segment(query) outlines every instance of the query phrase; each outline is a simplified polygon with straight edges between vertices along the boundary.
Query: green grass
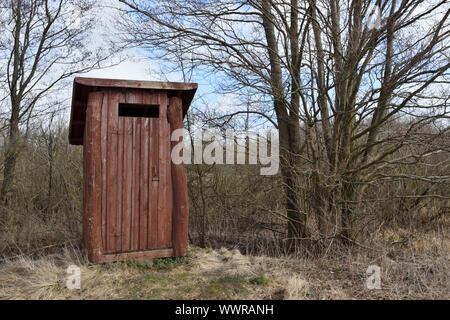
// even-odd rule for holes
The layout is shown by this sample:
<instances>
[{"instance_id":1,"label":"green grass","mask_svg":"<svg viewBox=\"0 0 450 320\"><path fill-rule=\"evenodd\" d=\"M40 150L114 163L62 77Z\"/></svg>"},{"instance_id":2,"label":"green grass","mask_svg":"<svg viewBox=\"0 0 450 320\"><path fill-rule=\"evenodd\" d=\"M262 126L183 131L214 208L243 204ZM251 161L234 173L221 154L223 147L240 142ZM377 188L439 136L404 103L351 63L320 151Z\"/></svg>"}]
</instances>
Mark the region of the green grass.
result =
<instances>
[{"instance_id":1,"label":"green grass","mask_svg":"<svg viewBox=\"0 0 450 320\"><path fill-rule=\"evenodd\" d=\"M137 269L144 270L169 270L174 268L186 262L186 258L184 257L179 257L175 258L162 258L154 259L151 264L144 261L138 261L134 260L126 262L125 261L126 266Z\"/></svg>"},{"instance_id":2,"label":"green grass","mask_svg":"<svg viewBox=\"0 0 450 320\"><path fill-rule=\"evenodd\" d=\"M182 264L186 261L186 257L179 257L175 258L164 258L154 259L153 262L153 268L157 270L163 270L167 269L169 270Z\"/></svg>"},{"instance_id":3,"label":"green grass","mask_svg":"<svg viewBox=\"0 0 450 320\"><path fill-rule=\"evenodd\" d=\"M225 276L214 280L210 281L203 292L202 296L209 299L226 299L239 297L241 295L248 293L247 289L244 285L247 281L241 276Z\"/></svg>"},{"instance_id":4,"label":"green grass","mask_svg":"<svg viewBox=\"0 0 450 320\"><path fill-rule=\"evenodd\" d=\"M186 279L190 277L189 273L184 272L180 274L179 273L178 278L182 279Z\"/></svg>"},{"instance_id":5,"label":"green grass","mask_svg":"<svg viewBox=\"0 0 450 320\"><path fill-rule=\"evenodd\" d=\"M125 264L129 267L138 269L147 270L151 269L152 266L149 263L141 261L132 260L132 261L125 262L127 263Z\"/></svg>"},{"instance_id":6,"label":"green grass","mask_svg":"<svg viewBox=\"0 0 450 320\"><path fill-rule=\"evenodd\" d=\"M338 266L336 266L332 268L332 271L336 273L343 271L342 270L342 268Z\"/></svg>"},{"instance_id":7,"label":"green grass","mask_svg":"<svg viewBox=\"0 0 450 320\"><path fill-rule=\"evenodd\" d=\"M146 280L151 281L163 281L165 280L162 276L153 274L146 274L145 277Z\"/></svg>"},{"instance_id":8,"label":"green grass","mask_svg":"<svg viewBox=\"0 0 450 320\"><path fill-rule=\"evenodd\" d=\"M271 283L271 280L262 276L258 276L260 277L256 277L249 280L250 284L263 286L268 284Z\"/></svg>"}]
</instances>

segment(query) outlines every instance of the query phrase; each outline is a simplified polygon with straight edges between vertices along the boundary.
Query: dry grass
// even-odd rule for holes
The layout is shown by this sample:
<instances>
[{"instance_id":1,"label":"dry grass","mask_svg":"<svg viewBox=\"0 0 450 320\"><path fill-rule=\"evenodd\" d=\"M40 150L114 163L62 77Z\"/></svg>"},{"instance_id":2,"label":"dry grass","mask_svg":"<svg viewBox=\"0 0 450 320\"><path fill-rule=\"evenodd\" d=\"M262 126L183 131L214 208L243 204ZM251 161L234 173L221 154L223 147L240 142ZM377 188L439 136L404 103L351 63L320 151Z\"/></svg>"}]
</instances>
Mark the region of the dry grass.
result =
<instances>
[{"instance_id":1,"label":"dry grass","mask_svg":"<svg viewBox=\"0 0 450 320\"><path fill-rule=\"evenodd\" d=\"M190 248L188 256L183 259L154 259L152 266L144 262L133 262L98 265L90 265L83 254L75 249L64 249L61 253L33 259L23 256L13 260L5 260L0 266L0 299L295 299L449 299L449 250L434 256L416 250L414 241L409 248L401 250L393 249L380 254L364 254L356 252L340 257L314 259L275 258L263 256L244 256L238 250ZM365 286L367 265L376 264L382 268L382 290L368 290ZM75 264L81 268L82 278L82 290L67 290L66 285L67 277L66 270L68 266Z\"/></svg>"}]
</instances>

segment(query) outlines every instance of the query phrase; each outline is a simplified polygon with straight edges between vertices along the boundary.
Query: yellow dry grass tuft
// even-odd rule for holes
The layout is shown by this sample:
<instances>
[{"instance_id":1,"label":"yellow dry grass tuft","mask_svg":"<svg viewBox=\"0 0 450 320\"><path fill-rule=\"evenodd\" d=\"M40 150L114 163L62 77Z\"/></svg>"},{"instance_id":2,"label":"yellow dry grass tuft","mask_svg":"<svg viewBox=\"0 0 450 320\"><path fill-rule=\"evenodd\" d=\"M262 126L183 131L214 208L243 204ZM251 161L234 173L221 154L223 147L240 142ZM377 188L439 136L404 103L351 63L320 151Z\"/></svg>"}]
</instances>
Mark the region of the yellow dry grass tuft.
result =
<instances>
[{"instance_id":1,"label":"yellow dry grass tuft","mask_svg":"<svg viewBox=\"0 0 450 320\"><path fill-rule=\"evenodd\" d=\"M308 285L307 282L298 275L294 275L288 278L286 289L286 300L299 300L304 299L307 294Z\"/></svg>"}]
</instances>

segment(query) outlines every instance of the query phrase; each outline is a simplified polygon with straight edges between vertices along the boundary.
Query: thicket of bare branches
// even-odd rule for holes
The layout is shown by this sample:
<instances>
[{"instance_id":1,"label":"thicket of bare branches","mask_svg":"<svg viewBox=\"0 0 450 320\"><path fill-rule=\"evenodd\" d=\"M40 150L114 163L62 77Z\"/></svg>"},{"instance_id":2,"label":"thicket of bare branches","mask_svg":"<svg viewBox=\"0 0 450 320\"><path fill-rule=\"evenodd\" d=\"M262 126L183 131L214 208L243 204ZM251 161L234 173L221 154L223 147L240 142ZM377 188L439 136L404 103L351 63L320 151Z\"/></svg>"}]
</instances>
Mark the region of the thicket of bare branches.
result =
<instances>
[{"instance_id":1,"label":"thicket of bare branches","mask_svg":"<svg viewBox=\"0 0 450 320\"><path fill-rule=\"evenodd\" d=\"M110 55L107 49L94 46L89 40L89 36L95 25L95 15L91 14L95 5L94 1L87 0L59 1L35 0L0 0L0 94L2 129L6 132L3 136L5 145L2 165L3 177L0 192L0 200L3 207L2 213L8 212L8 198L17 190L13 188L18 157L22 148L23 136L27 135L30 125L38 121L45 121L63 108L66 108L69 100L66 95L71 93L66 88L74 74L91 70L103 66Z\"/></svg>"},{"instance_id":2,"label":"thicket of bare branches","mask_svg":"<svg viewBox=\"0 0 450 320\"><path fill-rule=\"evenodd\" d=\"M401 1L330 0L312 1L287 0L197 1L172 0L158 1L136 1L121 0L126 6L122 27L127 33L124 42L154 50L149 53L209 68L220 79L222 92L242 93L260 97L250 109L242 106L241 112L265 117L275 122L279 131L281 152L281 175L283 179L288 236L295 243L307 244L312 239L340 238L352 242L362 235L358 230L358 221L368 218L368 207L381 200L402 198L405 203L403 210L432 199L440 199L442 208L448 207L449 78L450 10L448 1L405 0ZM380 7L379 25L369 23L374 3ZM415 188L401 187L414 184Z\"/></svg>"}]
</instances>

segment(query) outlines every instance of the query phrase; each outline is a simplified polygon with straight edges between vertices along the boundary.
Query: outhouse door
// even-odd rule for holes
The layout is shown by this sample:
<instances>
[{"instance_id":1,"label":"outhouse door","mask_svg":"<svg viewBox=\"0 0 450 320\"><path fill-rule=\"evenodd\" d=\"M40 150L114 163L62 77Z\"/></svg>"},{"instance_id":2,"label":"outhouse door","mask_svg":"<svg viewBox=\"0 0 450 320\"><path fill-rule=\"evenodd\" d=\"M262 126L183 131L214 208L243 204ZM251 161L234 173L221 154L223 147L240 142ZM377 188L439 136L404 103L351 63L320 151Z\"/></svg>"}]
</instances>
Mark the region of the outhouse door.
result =
<instances>
[{"instance_id":1,"label":"outhouse door","mask_svg":"<svg viewBox=\"0 0 450 320\"><path fill-rule=\"evenodd\" d=\"M126 89L110 88L104 89L101 113L101 175L102 183L101 208L102 244L105 253L126 252L168 248L172 247L172 205L170 128L167 116L168 99L166 91L160 90Z\"/></svg>"}]
</instances>

